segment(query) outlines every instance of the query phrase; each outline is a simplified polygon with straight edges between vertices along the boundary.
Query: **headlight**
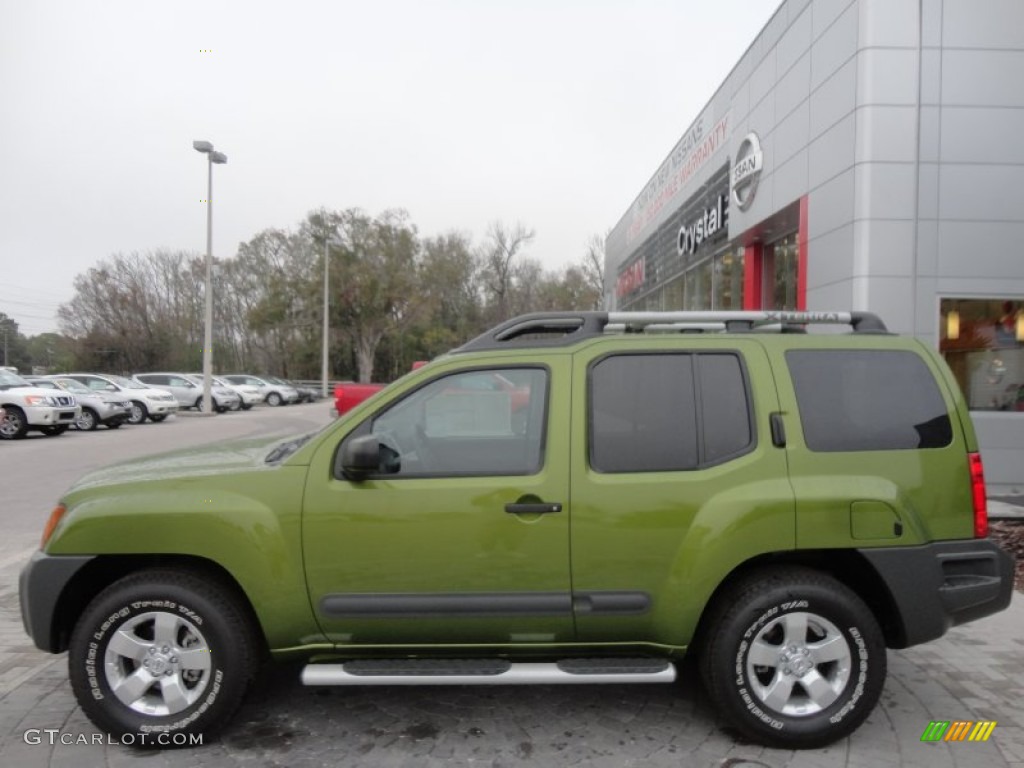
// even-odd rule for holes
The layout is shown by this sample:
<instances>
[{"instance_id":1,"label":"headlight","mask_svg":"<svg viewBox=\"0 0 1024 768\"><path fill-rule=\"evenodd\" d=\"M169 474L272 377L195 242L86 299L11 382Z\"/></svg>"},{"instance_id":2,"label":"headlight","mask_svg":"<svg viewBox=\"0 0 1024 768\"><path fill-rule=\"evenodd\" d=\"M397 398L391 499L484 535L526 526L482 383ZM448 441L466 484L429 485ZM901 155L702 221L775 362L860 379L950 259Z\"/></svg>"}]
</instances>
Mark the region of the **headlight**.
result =
<instances>
[{"instance_id":1,"label":"headlight","mask_svg":"<svg viewBox=\"0 0 1024 768\"><path fill-rule=\"evenodd\" d=\"M25 397L26 404L29 406L54 406L59 405L54 397L50 396L29 395Z\"/></svg>"}]
</instances>

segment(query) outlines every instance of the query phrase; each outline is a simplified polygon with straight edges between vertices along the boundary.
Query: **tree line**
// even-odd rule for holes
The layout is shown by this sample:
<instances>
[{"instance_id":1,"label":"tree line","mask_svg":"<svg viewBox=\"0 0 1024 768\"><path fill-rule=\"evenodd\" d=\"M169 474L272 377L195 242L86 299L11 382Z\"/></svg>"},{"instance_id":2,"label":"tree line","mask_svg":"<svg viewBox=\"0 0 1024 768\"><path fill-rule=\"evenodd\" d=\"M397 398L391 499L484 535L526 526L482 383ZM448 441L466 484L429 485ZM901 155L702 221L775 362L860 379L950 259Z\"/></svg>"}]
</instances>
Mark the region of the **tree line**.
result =
<instances>
[{"instance_id":1,"label":"tree line","mask_svg":"<svg viewBox=\"0 0 1024 768\"><path fill-rule=\"evenodd\" d=\"M603 287L603 240L593 236L575 264L550 272L528 254L536 233L521 223L493 222L479 244L459 230L422 238L406 211L393 209L374 215L355 209L311 211L293 230L266 229L240 245L235 256L213 261L214 370L258 372L298 379L319 379L321 367L324 261L328 266L330 378L386 382L408 371L414 361L433 358L507 318L529 311L598 309ZM62 333L60 367L129 373L150 370L200 371L204 333L205 258L195 252L155 250L143 253L115 254L75 278L73 298L57 310Z\"/></svg>"}]
</instances>

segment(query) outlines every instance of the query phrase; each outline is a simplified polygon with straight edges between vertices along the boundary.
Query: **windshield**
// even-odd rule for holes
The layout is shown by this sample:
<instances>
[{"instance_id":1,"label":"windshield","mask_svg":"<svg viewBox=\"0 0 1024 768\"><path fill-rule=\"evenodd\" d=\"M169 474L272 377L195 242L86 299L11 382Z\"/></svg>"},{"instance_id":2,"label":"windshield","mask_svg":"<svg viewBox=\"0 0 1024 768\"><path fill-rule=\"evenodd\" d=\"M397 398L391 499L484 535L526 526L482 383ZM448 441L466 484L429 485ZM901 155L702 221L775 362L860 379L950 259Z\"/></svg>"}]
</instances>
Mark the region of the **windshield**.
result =
<instances>
[{"instance_id":1,"label":"windshield","mask_svg":"<svg viewBox=\"0 0 1024 768\"><path fill-rule=\"evenodd\" d=\"M90 394L93 392L88 387L74 379L56 379L55 382L58 386L67 391L74 393L86 394Z\"/></svg>"},{"instance_id":2,"label":"windshield","mask_svg":"<svg viewBox=\"0 0 1024 768\"><path fill-rule=\"evenodd\" d=\"M24 387L29 387L34 386L29 382L16 374L6 371L0 370L0 388L5 389Z\"/></svg>"},{"instance_id":3,"label":"windshield","mask_svg":"<svg viewBox=\"0 0 1024 768\"><path fill-rule=\"evenodd\" d=\"M116 383L120 387L128 389L145 389L148 388L144 385L121 376L114 375L110 375L105 377Z\"/></svg>"}]
</instances>

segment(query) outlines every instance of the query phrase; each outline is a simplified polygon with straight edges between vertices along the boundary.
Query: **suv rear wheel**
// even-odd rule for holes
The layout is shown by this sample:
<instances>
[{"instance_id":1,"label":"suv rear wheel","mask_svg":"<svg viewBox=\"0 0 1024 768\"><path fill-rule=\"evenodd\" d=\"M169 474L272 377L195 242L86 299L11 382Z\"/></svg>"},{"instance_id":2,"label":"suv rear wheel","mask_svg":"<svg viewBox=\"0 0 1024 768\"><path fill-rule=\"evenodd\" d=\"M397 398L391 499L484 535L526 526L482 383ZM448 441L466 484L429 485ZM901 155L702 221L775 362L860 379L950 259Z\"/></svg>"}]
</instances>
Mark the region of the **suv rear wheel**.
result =
<instances>
[{"instance_id":1,"label":"suv rear wheel","mask_svg":"<svg viewBox=\"0 0 1024 768\"><path fill-rule=\"evenodd\" d=\"M267 395L266 400L267 403L272 406L279 406L283 404L283 400L281 395L276 392L272 392Z\"/></svg>"},{"instance_id":2,"label":"suv rear wheel","mask_svg":"<svg viewBox=\"0 0 1024 768\"><path fill-rule=\"evenodd\" d=\"M194 573L170 570L149 570L130 575L111 585L90 602L75 626L69 646L69 675L75 695L84 712L99 728L116 735L132 734L136 747L186 746L190 740L181 734L211 733L228 721L240 704L255 672L257 655L254 633L236 598L229 591Z\"/></svg>"},{"instance_id":3,"label":"suv rear wheel","mask_svg":"<svg viewBox=\"0 0 1024 768\"><path fill-rule=\"evenodd\" d=\"M821 746L849 734L868 716L880 696L886 673L886 653L882 634L872 613L855 593L829 576L808 569L792 567L759 572L744 579L717 602L702 643L701 669L708 692L715 704L743 733L759 741L792 749Z\"/></svg>"}]
</instances>

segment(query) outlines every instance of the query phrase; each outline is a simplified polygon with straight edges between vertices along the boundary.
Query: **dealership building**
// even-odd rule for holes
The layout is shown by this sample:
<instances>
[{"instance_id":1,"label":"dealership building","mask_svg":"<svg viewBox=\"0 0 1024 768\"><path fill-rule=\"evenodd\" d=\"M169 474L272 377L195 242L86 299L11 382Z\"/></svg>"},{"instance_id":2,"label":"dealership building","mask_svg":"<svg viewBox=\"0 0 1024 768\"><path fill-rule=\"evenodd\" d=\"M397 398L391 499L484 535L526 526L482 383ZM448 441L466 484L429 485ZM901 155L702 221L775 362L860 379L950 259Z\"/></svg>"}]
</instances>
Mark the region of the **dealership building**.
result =
<instances>
[{"instance_id":1,"label":"dealership building","mask_svg":"<svg viewBox=\"0 0 1024 768\"><path fill-rule=\"evenodd\" d=\"M622 310L747 309L865 310L877 313L894 332L914 335L941 350L968 398L993 493L1024 493L1024 0L785 0L657 170L606 240L606 306Z\"/></svg>"}]
</instances>

